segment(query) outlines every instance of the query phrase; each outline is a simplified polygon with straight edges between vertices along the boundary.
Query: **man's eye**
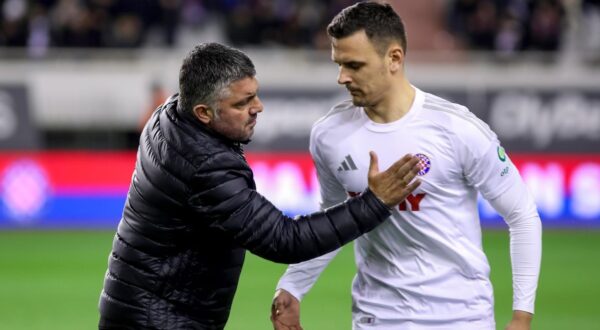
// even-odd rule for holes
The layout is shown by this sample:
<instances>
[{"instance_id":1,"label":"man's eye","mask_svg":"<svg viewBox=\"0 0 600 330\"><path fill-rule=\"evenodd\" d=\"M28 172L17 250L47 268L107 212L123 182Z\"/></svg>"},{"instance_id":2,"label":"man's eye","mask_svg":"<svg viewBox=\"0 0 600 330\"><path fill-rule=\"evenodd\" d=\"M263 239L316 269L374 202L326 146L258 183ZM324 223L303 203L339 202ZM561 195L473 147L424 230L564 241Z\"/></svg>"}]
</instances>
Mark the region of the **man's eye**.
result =
<instances>
[{"instance_id":1,"label":"man's eye","mask_svg":"<svg viewBox=\"0 0 600 330\"><path fill-rule=\"evenodd\" d=\"M254 99L254 97L250 98L249 98L239 102L235 104L234 103L234 107L239 107L237 108L243 107L249 104L252 99Z\"/></svg>"}]
</instances>

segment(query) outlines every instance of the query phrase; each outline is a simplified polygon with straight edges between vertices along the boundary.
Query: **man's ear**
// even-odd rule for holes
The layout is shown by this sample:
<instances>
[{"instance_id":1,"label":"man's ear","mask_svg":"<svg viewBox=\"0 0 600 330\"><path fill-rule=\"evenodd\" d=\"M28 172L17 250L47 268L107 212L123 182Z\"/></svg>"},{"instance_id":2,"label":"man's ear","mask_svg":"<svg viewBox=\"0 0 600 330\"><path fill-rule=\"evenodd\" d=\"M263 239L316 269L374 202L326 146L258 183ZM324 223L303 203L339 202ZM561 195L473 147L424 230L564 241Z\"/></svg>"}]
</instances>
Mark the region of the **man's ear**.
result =
<instances>
[{"instance_id":1,"label":"man's ear","mask_svg":"<svg viewBox=\"0 0 600 330\"><path fill-rule=\"evenodd\" d=\"M395 73L402 70L404 63L405 56L404 52L400 46L395 44L391 44L393 45L388 49L388 57L390 61L390 72Z\"/></svg>"},{"instance_id":2,"label":"man's ear","mask_svg":"<svg viewBox=\"0 0 600 330\"><path fill-rule=\"evenodd\" d=\"M210 108L207 106L203 104L199 104L195 106L194 106L193 110L192 110L195 116L203 123L207 125L213 120L214 116L214 111Z\"/></svg>"}]
</instances>

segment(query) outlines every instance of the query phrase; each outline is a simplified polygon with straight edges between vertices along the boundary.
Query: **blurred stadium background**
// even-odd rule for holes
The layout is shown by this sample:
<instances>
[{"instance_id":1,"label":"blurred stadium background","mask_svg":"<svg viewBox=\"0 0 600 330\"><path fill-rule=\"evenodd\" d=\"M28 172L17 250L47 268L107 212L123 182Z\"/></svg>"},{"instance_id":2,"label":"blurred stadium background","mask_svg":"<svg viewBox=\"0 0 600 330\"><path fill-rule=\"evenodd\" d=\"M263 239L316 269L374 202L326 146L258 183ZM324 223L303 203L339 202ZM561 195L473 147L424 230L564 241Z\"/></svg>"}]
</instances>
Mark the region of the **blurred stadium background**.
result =
<instances>
[{"instance_id":1,"label":"blurred stadium background","mask_svg":"<svg viewBox=\"0 0 600 330\"><path fill-rule=\"evenodd\" d=\"M307 149L310 126L336 102L346 97L346 91L336 85L337 67L330 62L325 26L336 12L355 1L339 0L248 0L0 0L0 329L93 329L97 321L97 302L113 234L120 216L133 168L139 132L150 111L168 95L176 92L179 64L187 52L198 42L217 41L243 48L256 63L264 106L253 142L246 149L260 192L291 214L315 211L318 191ZM498 135L535 196L545 228L543 261L534 329L600 329L598 298L600 294L600 219L600 0L389 0L405 20L409 40L407 69L409 78L417 87L463 104L488 123ZM350 325L350 283L354 268L351 248L346 247L302 304L305 329L348 329ZM227 329L269 329L268 313L274 285L286 266L270 263L249 255ZM491 263L499 330L510 318L511 296L507 227L486 203L481 202L480 214L485 231L484 244Z\"/></svg>"}]
</instances>

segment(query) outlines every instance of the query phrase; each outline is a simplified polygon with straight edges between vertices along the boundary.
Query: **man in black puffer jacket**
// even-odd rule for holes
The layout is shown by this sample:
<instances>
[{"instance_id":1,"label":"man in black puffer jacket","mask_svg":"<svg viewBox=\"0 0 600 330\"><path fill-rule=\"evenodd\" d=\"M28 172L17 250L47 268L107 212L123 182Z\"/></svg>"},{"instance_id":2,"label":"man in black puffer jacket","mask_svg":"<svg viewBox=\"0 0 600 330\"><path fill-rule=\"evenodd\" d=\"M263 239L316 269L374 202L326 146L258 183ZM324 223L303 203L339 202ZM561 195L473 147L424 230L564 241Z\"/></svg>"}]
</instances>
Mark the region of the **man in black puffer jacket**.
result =
<instances>
[{"instance_id":1,"label":"man in black puffer jacket","mask_svg":"<svg viewBox=\"0 0 600 330\"><path fill-rule=\"evenodd\" d=\"M378 172L376 155L372 154L368 190L344 203L324 211L292 219L287 217L256 191L252 172L243 156L241 144L249 141L262 105L257 95L258 86L252 61L243 52L218 44L212 43L197 46L184 61L180 73L180 94L172 97L154 113L142 132L135 170L122 217L115 236L99 304L99 329L223 329L228 318L246 250L266 259L283 263L296 263L319 256L335 249L377 226L390 215L389 207L396 205L418 186L418 180L412 181L419 169L416 157L406 156L384 172Z\"/></svg>"}]
</instances>

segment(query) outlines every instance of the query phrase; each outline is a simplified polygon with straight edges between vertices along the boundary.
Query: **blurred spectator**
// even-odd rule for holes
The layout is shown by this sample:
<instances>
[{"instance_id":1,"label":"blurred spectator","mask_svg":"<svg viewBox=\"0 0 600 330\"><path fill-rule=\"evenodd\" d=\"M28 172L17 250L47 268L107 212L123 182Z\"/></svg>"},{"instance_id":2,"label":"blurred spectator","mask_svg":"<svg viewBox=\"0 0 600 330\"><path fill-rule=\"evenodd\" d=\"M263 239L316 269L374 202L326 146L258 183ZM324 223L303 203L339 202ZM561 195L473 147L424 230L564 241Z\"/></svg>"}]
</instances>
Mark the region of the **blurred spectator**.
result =
<instances>
[{"instance_id":1,"label":"blurred spectator","mask_svg":"<svg viewBox=\"0 0 600 330\"><path fill-rule=\"evenodd\" d=\"M471 17L475 11L477 6L477 0L457 0L450 2L448 12L448 26L451 32L459 39L464 41L468 41L468 25L469 17Z\"/></svg>"},{"instance_id":2,"label":"blurred spectator","mask_svg":"<svg viewBox=\"0 0 600 330\"><path fill-rule=\"evenodd\" d=\"M134 47L138 47L142 44L143 38L143 23L139 17L132 15L120 15L115 20L111 28L110 35L109 44L114 47L130 48Z\"/></svg>"},{"instance_id":3,"label":"blurred spectator","mask_svg":"<svg viewBox=\"0 0 600 330\"><path fill-rule=\"evenodd\" d=\"M499 12L498 27L495 37L494 44L494 48L500 56L507 57L513 56L519 51L525 48L525 25L528 20L530 10L527 1L523 0L508 0Z\"/></svg>"},{"instance_id":4,"label":"blurred spectator","mask_svg":"<svg viewBox=\"0 0 600 330\"><path fill-rule=\"evenodd\" d=\"M250 5L241 3L232 8L230 17L226 23L227 34L231 42L237 45L252 44L258 44L260 41L260 34L252 18L252 11Z\"/></svg>"},{"instance_id":5,"label":"blurred spectator","mask_svg":"<svg viewBox=\"0 0 600 330\"><path fill-rule=\"evenodd\" d=\"M57 46L70 47L98 47L103 46L102 32L102 28L99 14L91 8L81 5L78 0L60 0L57 5L53 8L51 17L52 21L52 30L54 44Z\"/></svg>"},{"instance_id":6,"label":"blurred spectator","mask_svg":"<svg viewBox=\"0 0 600 330\"><path fill-rule=\"evenodd\" d=\"M582 22L583 50L590 54L589 59L597 61L600 61L600 0L582 0L582 15L583 20Z\"/></svg>"},{"instance_id":7,"label":"blurred spectator","mask_svg":"<svg viewBox=\"0 0 600 330\"><path fill-rule=\"evenodd\" d=\"M494 44L494 48L501 56L512 56L522 47L523 37L523 31L522 24L515 17L508 15L500 17L499 22L498 30L495 36Z\"/></svg>"},{"instance_id":8,"label":"blurred spectator","mask_svg":"<svg viewBox=\"0 0 600 330\"><path fill-rule=\"evenodd\" d=\"M547 51L555 51L559 49L562 35L563 27L564 10L559 0L541 0L532 2L531 13L529 21L528 36L526 43L527 49Z\"/></svg>"},{"instance_id":9,"label":"blurred spectator","mask_svg":"<svg viewBox=\"0 0 600 330\"><path fill-rule=\"evenodd\" d=\"M154 81L150 87L150 100L148 108L144 112L140 119L138 127L138 131L141 132L149 119L157 108L164 103L169 95L162 85L159 81Z\"/></svg>"},{"instance_id":10,"label":"blurred spectator","mask_svg":"<svg viewBox=\"0 0 600 330\"><path fill-rule=\"evenodd\" d=\"M492 49L494 46L494 42L498 24L497 19L498 15L496 5L490 0L478 0L474 9L467 18L467 35L471 46L475 49Z\"/></svg>"},{"instance_id":11,"label":"blurred spectator","mask_svg":"<svg viewBox=\"0 0 600 330\"><path fill-rule=\"evenodd\" d=\"M9 46L22 47L26 45L29 26L28 27L27 6L27 2L24 0L5 0L7 1L0 2L1 6L0 24L1 28L0 33L0 45L3 44Z\"/></svg>"},{"instance_id":12,"label":"blurred spectator","mask_svg":"<svg viewBox=\"0 0 600 330\"><path fill-rule=\"evenodd\" d=\"M29 23L29 33L27 42L27 46L29 50L29 55L32 57L43 57L46 53L50 44L50 22L45 7L39 4L35 4L33 7Z\"/></svg>"}]
</instances>

